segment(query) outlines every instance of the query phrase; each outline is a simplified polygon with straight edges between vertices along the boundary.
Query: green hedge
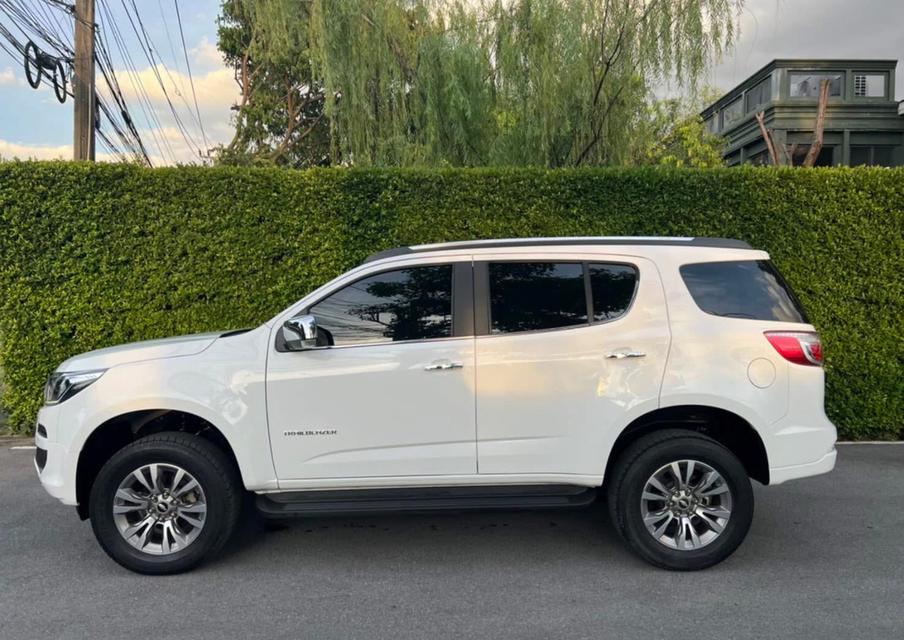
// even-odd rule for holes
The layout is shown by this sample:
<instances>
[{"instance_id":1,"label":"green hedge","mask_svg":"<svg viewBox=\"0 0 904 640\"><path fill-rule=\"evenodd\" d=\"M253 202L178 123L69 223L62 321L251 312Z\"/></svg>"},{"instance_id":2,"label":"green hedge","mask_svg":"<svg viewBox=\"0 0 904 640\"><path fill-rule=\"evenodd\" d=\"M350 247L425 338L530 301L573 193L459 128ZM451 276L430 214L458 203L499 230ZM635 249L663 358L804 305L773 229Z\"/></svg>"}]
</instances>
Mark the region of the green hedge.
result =
<instances>
[{"instance_id":1,"label":"green hedge","mask_svg":"<svg viewBox=\"0 0 904 640\"><path fill-rule=\"evenodd\" d=\"M900 438L904 407L904 169L558 170L318 170L306 171L186 168L144 169L133 166L0 162L0 365L5 371L7 390L4 399L15 431L30 431L46 375L67 356L103 346L149 338L258 324L375 250L412 243L486 237L582 235L700 235L737 237L769 251L802 299L827 346L828 413L847 438Z\"/></svg>"}]
</instances>

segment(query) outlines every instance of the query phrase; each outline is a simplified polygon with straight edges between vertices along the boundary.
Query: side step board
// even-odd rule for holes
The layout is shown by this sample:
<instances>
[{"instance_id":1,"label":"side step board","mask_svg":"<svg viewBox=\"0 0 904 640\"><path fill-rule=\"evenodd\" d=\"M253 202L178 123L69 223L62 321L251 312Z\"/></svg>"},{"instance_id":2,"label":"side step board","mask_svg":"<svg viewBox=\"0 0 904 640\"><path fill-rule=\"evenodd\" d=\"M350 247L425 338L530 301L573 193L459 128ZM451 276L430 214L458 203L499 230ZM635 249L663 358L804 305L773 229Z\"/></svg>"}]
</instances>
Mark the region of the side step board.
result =
<instances>
[{"instance_id":1,"label":"side step board","mask_svg":"<svg viewBox=\"0 0 904 640\"><path fill-rule=\"evenodd\" d=\"M591 504L598 494L595 488L570 485L526 485L518 486L420 487L414 488L374 489L286 492L257 494L256 507L267 517L313 517L400 512L426 512L501 509L549 509L582 507Z\"/></svg>"}]
</instances>

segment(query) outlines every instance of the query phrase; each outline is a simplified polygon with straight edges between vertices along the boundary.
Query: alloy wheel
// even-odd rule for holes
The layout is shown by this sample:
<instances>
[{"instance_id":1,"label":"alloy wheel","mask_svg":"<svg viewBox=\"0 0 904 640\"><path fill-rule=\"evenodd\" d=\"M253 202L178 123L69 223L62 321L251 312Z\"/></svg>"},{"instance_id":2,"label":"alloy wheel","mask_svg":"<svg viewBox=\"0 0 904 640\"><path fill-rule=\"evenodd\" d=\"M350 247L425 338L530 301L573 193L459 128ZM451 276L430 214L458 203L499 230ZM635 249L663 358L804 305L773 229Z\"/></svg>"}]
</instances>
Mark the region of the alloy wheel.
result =
<instances>
[{"instance_id":1,"label":"alloy wheel","mask_svg":"<svg viewBox=\"0 0 904 640\"><path fill-rule=\"evenodd\" d=\"M195 477L179 466L165 463L153 463L139 467L125 477L120 484L114 496L112 508L114 521L121 536L133 547L145 553L156 555L167 555L181 551L187 547L201 534L207 517L207 501L203 489Z\"/></svg>"},{"instance_id":2,"label":"alloy wheel","mask_svg":"<svg viewBox=\"0 0 904 640\"><path fill-rule=\"evenodd\" d=\"M723 532L731 516L732 504L732 492L724 477L713 467L698 460L683 459L674 461L662 466L650 476L644 487L641 499L641 514L646 529L655 540L668 548L685 551L693 551L704 547L716 540Z\"/></svg>"}]
</instances>

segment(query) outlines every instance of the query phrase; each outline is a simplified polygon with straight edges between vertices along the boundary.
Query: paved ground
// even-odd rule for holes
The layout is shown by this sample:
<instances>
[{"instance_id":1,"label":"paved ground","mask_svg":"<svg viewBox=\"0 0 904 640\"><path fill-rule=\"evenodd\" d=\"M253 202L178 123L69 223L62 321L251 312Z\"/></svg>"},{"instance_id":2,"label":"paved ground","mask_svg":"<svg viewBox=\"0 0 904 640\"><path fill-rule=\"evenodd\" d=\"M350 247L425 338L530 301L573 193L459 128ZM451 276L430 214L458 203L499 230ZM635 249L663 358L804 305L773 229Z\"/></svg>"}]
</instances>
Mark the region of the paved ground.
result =
<instances>
[{"instance_id":1,"label":"paved ground","mask_svg":"<svg viewBox=\"0 0 904 640\"><path fill-rule=\"evenodd\" d=\"M691 575L651 569L621 548L601 508L572 512L387 517L297 521L282 529L271 530L251 518L224 557L190 574L152 579L131 574L109 560L95 543L89 525L43 493L31 468L31 451L10 451L8 442L0 452L0 638L217 638L478 638L670 638L902 638L904 627L904 445L851 445L842 447L834 474L770 488L757 487L757 512L748 540L732 558L716 568Z\"/></svg>"}]
</instances>

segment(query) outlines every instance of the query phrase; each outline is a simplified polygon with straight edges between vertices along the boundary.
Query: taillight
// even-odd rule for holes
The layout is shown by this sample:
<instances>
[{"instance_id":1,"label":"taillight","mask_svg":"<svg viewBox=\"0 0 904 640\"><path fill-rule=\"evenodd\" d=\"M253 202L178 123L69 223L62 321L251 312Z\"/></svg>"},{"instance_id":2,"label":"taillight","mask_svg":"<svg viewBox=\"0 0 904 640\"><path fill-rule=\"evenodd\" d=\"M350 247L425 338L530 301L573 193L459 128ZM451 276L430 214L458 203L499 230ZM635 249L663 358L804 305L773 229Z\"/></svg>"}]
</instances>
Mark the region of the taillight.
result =
<instances>
[{"instance_id":1,"label":"taillight","mask_svg":"<svg viewBox=\"0 0 904 640\"><path fill-rule=\"evenodd\" d=\"M768 331L764 335L780 355L790 362L803 365L819 366L823 364L822 346L819 336L814 332L802 332Z\"/></svg>"}]
</instances>

